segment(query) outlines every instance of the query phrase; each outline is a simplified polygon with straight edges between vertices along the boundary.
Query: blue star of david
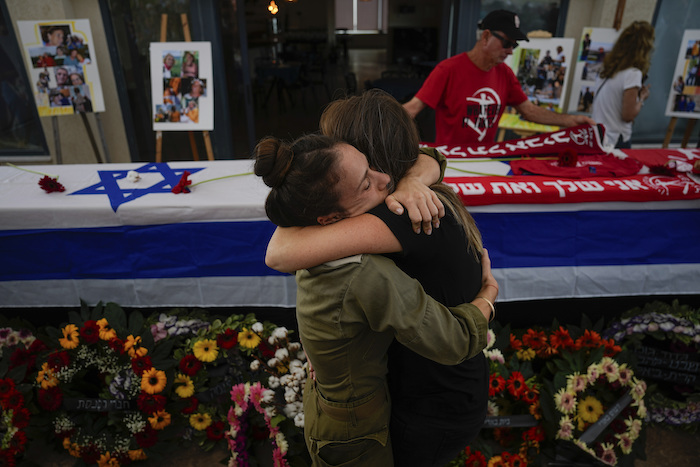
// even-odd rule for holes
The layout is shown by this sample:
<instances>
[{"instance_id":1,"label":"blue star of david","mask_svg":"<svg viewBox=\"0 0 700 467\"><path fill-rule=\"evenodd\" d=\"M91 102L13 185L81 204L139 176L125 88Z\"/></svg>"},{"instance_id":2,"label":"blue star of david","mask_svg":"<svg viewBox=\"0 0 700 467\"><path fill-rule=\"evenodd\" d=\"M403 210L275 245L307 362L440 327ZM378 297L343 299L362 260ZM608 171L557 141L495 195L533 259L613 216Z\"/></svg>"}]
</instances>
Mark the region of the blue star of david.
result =
<instances>
[{"instance_id":1,"label":"blue star of david","mask_svg":"<svg viewBox=\"0 0 700 467\"><path fill-rule=\"evenodd\" d=\"M159 193L170 193L173 187L178 184L184 172L187 171L193 174L204 169L202 168L180 168L176 169L172 168L166 163L150 163L133 170L138 173L159 173L163 176L163 180L149 187L143 188L121 188L117 182L118 180L126 178L129 170L99 170L98 172L101 182L72 193L70 195L108 195L112 209L115 213L119 206L148 194Z\"/></svg>"}]
</instances>

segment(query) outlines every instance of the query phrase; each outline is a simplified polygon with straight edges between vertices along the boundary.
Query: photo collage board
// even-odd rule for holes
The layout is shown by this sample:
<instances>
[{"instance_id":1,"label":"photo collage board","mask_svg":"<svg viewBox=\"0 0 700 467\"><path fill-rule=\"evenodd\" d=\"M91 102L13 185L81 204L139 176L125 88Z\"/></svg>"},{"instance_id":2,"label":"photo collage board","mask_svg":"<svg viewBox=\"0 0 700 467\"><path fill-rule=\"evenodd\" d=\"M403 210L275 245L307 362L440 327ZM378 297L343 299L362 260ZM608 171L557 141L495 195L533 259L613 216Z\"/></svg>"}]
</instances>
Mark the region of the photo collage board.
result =
<instances>
[{"instance_id":1,"label":"photo collage board","mask_svg":"<svg viewBox=\"0 0 700 467\"><path fill-rule=\"evenodd\" d=\"M666 116L698 119L700 115L700 30L685 30L681 43L665 113Z\"/></svg>"},{"instance_id":2,"label":"photo collage board","mask_svg":"<svg viewBox=\"0 0 700 467\"><path fill-rule=\"evenodd\" d=\"M78 113L103 112L105 109L89 19L67 19L69 20L18 21L18 26L39 116L51 116L70 115Z\"/></svg>"},{"instance_id":3,"label":"photo collage board","mask_svg":"<svg viewBox=\"0 0 700 467\"><path fill-rule=\"evenodd\" d=\"M539 106L561 113L566 94L566 89L574 44L574 40L569 38L532 38L528 41L521 41L518 46L508 58L506 63L511 67L529 100Z\"/></svg>"},{"instance_id":4,"label":"photo collage board","mask_svg":"<svg viewBox=\"0 0 700 467\"><path fill-rule=\"evenodd\" d=\"M196 130L207 131L214 129L213 108L213 97L214 93L210 42L171 42L167 43L150 43L151 82L153 109L152 118L154 131L166 130L171 131Z\"/></svg>"},{"instance_id":5,"label":"photo collage board","mask_svg":"<svg viewBox=\"0 0 700 467\"><path fill-rule=\"evenodd\" d=\"M592 115L592 105L595 95L595 86L598 75L602 69L605 54L611 51L619 35L619 31L612 28L597 28L587 27L583 29L575 64L575 68L569 104L568 112L581 114Z\"/></svg>"}]
</instances>

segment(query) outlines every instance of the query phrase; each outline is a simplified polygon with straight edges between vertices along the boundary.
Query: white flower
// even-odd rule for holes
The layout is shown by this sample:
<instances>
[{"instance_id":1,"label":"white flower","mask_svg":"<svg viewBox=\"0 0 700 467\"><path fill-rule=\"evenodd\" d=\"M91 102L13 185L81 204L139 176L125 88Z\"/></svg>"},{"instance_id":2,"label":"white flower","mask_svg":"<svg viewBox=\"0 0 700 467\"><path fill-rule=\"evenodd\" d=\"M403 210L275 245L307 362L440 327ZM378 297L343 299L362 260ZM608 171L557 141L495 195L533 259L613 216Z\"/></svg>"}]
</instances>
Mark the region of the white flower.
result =
<instances>
[{"instance_id":1,"label":"white flower","mask_svg":"<svg viewBox=\"0 0 700 467\"><path fill-rule=\"evenodd\" d=\"M289 349L290 353L294 352L298 352L301 348L301 344L298 342L290 342L287 347Z\"/></svg>"},{"instance_id":2,"label":"white flower","mask_svg":"<svg viewBox=\"0 0 700 467\"><path fill-rule=\"evenodd\" d=\"M274 389L280 386L280 381L278 377L274 376L270 376L268 380L268 387L272 389Z\"/></svg>"},{"instance_id":3,"label":"white flower","mask_svg":"<svg viewBox=\"0 0 700 467\"><path fill-rule=\"evenodd\" d=\"M495 332L491 329L489 329L487 333L487 343L486 350L490 349L494 344L496 339Z\"/></svg>"},{"instance_id":4,"label":"white flower","mask_svg":"<svg viewBox=\"0 0 700 467\"><path fill-rule=\"evenodd\" d=\"M127 181L134 183L138 182L141 178L140 174L138 172L134 171L128 171L127 174Z\"/></svg>"},{"instance_id":5,"label":"white flower","mask_svg":"<svg viewBox=\"0 0 700 467\"><path fill-rule=\"evenodd\" d=\"M272 418L276 415L276 411L274 407L273 406L269 406L264 409L264 410L268 418Z\"/></svg>"},{"instance_id":6,"label":"white flower","mask_svg":"<svg viewBox=\"0 0 700 467\"><path fill-rule=\"evenodd\" d=\"M298 400L298 396L297 392L293 389L289 387L285 387L285 395L284 395L286 403L291 403L296 401Z\"/></svg>"},{"instance_id":7,"label":"white flower","mask_svg":"<svg viewBox=\"0 0 700 467\"><path fill-rule=\"evenodd\" d=\"M284 327L279 327L274 330L272 335L273 335L276 339L281 340L286 338L288 334L288 330Z\"/></svg>"},{"instance_id":8,"label":"white flower","mask_svg":"<svg viewBox=\"0 0 700 467\"><path fill-rule=\"evenodd\" d=\"M294 423L296 427L303 428L304 426L304 414L302 413L298 413L294 418Z\"/></svg>"},{"instance_id":9,"label":"white flower","mask_svg":"<svg viewBox=\"0 0 700 467\"><path fill-rule=\"evenodd\" d=\"M271 358L267 363L267 364L270 368L274 368L278 365L279 361L277 358Z\"/></svg>"},{"instance_id":10,"label":"white flower","mask_svg":"<svg viewBox=\"0 0 700 467\"><path fill-rule=\"evenodd\" d=\"M484 351L485 356L490 360L496 362L503 364L505 363L505 360L501 350L495 348L490 350Z\"/></svg>"},{"instance_id":11,"label":"white flower","mask_svg":"<svg viewBox=\"0 0 700 467\"><path fill-rule=\"evenodd\" d=\"M250 364L250 369L253 371L257 371L260 367L260 361L258 360L253 360Z\"/></svg>"},{"instance_id":12,"label":"white flower","mask_svg":"<svg viewBox=\"0 0 700 467\"><path fill-rule=\"evenodd\" d=\"M275 353L275 358L276 358L282 361L288 359L289 355L289 354L288 350L284 348L279 348Z\"/></svg>"},{"instance_id":13,"label":"white flower","mask_svg":"<svg viewBox=\"0 0 700 467\"><path fill-rule=\"evenodd\" d=\"M263 391L263 400L262 398L263 403L268 404L274 401L275 396L275 392L269 389L267 389Z\"/></svg>"},{"instance_id":14,"label":"white flower","mask_svg":"<svg viewBox=\"0 0 700 467\"><path fill-rule=\"evenodd\" d=\"M662 330L664 331L668 331L672 330L675 326L674 323L670 322L664 322L659 325Z\"/></svg>"},{"instance_id":15,"label":"white flower","mask_svg":"<svg viewBox=\"0 0 700 467\"><path fill-rule=\"evenodd\" d=\"M263 324L259 322L257 322L251 327L252 331L259 334L263 332L264 328Z\"/></svg>"},{"instance_id":16,"label":"white flower","mask_svg":"<svg viewBox=\"0 0 700 467\"><path fill-rule=\"evenodd\" d=\"M499 409L498 405L494 402L490 400L487 403L487 415L490 416L498 416L499 414Z\"/></svg>"},{"instance_id":17,"label":"white flower","mask_svg":"<svg viewBox=\"0 0 700 467\"><path fill-rule=\"evenodd\" d=\"M650 323L648 327L648 331L650 332L654 332L658 330L659 328L659 327L658 323Z\"/></svg>"},{"instance_id":18,"label":"white flower","mask_svg":"<svg viewBox=\"0 0 700 467\"><path fill-rule=\"evenodd\" d=\"M289 445L284 436L281 432L278 432L275 437L275 442L277 446L282 454L286 454L288 450Z\"/></svg>"}]
</instances>

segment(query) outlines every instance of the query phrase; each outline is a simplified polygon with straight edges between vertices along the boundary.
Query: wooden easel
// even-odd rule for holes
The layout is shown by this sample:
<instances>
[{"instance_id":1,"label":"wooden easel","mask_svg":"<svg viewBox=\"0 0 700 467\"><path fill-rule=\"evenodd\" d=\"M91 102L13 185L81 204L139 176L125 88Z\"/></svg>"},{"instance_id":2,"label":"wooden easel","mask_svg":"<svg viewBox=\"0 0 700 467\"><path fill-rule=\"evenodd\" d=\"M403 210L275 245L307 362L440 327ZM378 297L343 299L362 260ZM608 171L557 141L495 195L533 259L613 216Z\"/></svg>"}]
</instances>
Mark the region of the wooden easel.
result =
<instances>
[{"instance_id":1,"label":"wooden easel","mask_svg":"<svg viewBox=\"0 0 700 467\"><path fill-rule=\"evenodd\" d=\"M162 141L163 135L161 129L156 132L156 149L155 162L162 162ZM205 130L202 132L208 159L213 161L214 159L212 147L209 132ZM162 14L161 17L160 42L167 42L167 14ZM186 42L191 42L191 38L187 16L185 13L180 15L185 39ZM193 156L193 160L200 160L195 140L194 131L188 131L190 144Z\"/></svg>"},{"instance_id":2,"label":"wooden easel","mask_svg":"<svg viewBox=\"0 0 700 467\"><path fill-rule=\"evenodd\" d=\"M692 134L696 121L696 119L688 119L687 124L681 145L682 148L686 148ZM662 148L666 148L669 146L678 117L672 117L666 132Z\"/></svg>"}]
</instances>

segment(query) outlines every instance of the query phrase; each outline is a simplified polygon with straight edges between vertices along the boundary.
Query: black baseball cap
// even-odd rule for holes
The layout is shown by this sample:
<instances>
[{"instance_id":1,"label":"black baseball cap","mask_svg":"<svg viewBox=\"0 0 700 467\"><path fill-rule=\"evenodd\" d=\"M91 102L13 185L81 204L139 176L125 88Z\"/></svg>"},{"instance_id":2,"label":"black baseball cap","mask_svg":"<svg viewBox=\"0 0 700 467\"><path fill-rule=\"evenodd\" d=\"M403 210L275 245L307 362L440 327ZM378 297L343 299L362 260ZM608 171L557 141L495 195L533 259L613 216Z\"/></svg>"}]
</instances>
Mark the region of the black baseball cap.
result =
<instances>
[{"instance_id":1,"label":"black baseball cap","mask_svg":"<svg viewBox=\"0 0 700 467\"><path fill-rule=\"evenodd\" d=\"M529 41L528 37L519 29L520 23L519 17L513 12L505 10L496 10L489 13L478 25L479 29L484 30L488 30L503 31L511 40L522 40Z\"/></svg>"}]
</instances>

